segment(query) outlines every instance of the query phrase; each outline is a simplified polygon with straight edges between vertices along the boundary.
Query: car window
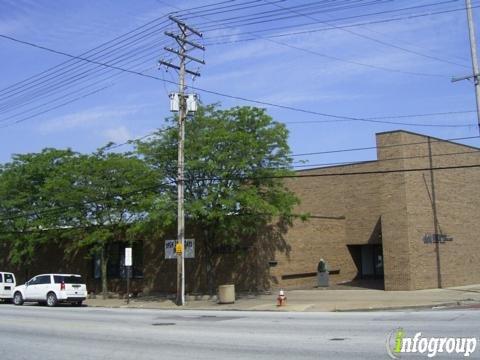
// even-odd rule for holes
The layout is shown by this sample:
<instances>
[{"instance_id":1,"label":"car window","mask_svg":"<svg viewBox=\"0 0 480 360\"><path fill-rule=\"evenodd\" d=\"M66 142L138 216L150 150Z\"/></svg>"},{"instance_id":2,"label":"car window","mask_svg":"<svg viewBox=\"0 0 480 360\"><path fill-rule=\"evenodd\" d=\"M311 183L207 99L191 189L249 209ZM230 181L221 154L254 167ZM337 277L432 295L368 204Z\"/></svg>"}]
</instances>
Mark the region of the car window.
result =
<instances>
[{"instance_id":1,"label":"car window","mask_svg":"<svg viewBox=\"0 0 480 360\"><path fill-rule=\"evenodd\" d=\"M49 284L51 283L51 279L50 275L45 275L37 277L37 284Z\"/></svg>"},{"instance_id":2,"label":"car window","mask_svg":"<svg viewBox=\"0 0 480 360\"><path fill-rule=\"evenodd\" d=\"M68 276L58 275L54 275L54 282L56 283L60 283L64 282L66 284L83 284L83 281L81 276L71 276L73 275Z\"/></svg>"},{"instance_id":3,"label":"car window","mask_svg":"<svg viewBox=\"0 0 480 360\"><path fill-rule=\"evenodd\" d=\"M4 282L3 281L3 277L1 273L0 274L0 283Z\"/></svg>"},{"instance_id":4,"label":"car window","mask_svg":"<svg viewBox=\"0 0 480 360\"><path fill-rule=\"evenodd\" d=\"M4 275L5 281L3 282L8 283L14 283L14 278L12 274L7 274L9 273L5 274Z\"/></svg>"},{"instance_id":5,"label":"car window","mask_svg":"<svg viewBox=\"0 0 480 360\"><path fill-rule=\"evenodd\" d=\"M27 282L27 285L34 285L38 284L38 279L39 278L35 277L31 279Z\"/></svg>"}]
</instances>

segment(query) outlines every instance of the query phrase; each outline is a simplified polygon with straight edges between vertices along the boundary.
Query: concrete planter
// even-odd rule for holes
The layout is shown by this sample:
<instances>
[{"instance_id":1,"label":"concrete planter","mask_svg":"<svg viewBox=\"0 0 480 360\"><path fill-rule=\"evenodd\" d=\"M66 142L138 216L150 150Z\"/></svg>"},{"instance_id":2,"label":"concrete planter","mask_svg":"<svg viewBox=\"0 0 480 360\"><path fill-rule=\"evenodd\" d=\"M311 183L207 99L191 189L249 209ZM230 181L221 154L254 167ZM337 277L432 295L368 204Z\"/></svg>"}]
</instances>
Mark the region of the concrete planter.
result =
<instances>
[{"instance_id":1,"label":"concrete planter","mask_svg":"<svg viewBox=\"0 0 480 360\"><path fill-rule=\"evenodd\" d=\"M233 284L229 285L220 285L218 289L218 302L221 304L231 304L235 302L235 288Z\"/></svg>"},{"instance_id":2,"label":"concrete planter","mask_svg":"<svg viewBox=\"0 0 480 360\"><path fill-rule=\"evenodd\" d=\"M329 272L318 272L317 275L318 287L328 287L329 285Z\"/></svg>"}]
</instances>

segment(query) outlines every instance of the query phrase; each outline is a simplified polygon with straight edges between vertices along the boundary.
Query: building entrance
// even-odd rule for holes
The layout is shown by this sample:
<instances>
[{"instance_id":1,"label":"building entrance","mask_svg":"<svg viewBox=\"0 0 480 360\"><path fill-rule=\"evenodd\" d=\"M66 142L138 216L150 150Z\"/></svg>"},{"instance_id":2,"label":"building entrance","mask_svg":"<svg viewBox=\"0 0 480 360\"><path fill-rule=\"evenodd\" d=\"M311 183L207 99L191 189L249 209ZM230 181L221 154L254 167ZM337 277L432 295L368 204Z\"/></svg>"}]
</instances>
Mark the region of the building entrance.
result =
<instances>
[{"instance_id":1,"label":"building entrance","mask_svg":"<svg viewBox=\"0 0 480 360\"><path fill-rule=\"evenodd\" d=\"M378 244L370 244L366 245L348 245L349 250L357 268L357 274L356 279L383 279L384 273L383 258L383 254L382 245Z\"/></svg>"}]
</instances>

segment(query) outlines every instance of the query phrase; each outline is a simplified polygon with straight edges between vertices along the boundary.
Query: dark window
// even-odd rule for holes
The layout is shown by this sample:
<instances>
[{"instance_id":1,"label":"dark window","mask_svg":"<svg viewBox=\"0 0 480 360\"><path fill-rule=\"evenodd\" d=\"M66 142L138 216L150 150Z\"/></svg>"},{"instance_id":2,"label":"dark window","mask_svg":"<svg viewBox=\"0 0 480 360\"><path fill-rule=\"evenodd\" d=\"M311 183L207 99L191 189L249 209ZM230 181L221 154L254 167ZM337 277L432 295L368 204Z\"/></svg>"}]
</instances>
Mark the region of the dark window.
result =
<instances>
[{"instance_id":1,"label":"dark window","mask_svg":"<svg viewBox=\"0 0 480 360\"><path fill-rule=\"evenodd\" d=\"M12 274L4 274L5 278L5 283L12 283L13 285L14 281L14 278Z\"/></svg>"},{"instance_id":2,"label":"dark window","mask_svg":"<svg viewBox=\"0 0 480 360\"><path fill-rule=\"evenodd\" d=\"M0 274L0 283L3 283L3 277L1 273Z\"/></svg>"},{"instance_id":3,"label":"dark window","mask_svg":"<svg viewBox=\"0 0 480 360\"><path fill-rule=\"evenodd\" d=\"M30 285L37 285L38 283L38 277L36 277L32 278L31 280L29 280L27 284Z\"/></svg>"},{"instance_id":4,"label":"dark window","mask_svg":"<svg viewBox=\"0 0 480 360\"><path fill-rule=\"evenodd\" d=\"M42 284L50 284L51 282L51 276L49 275L45 275L37 277L37 284L41 285Z\"/></svg>"},{"instance_id":5,"label":"dark window","mask_svg":"<svg viewBox=\"0 0 480 360\"><path fill-rule=\"evenodd\" d=\"M58 284L62 283L63 282L66 284L83 284L83 280L81 276L68 276L54 275L54 282Z\"/></svg>"}]
</instances>

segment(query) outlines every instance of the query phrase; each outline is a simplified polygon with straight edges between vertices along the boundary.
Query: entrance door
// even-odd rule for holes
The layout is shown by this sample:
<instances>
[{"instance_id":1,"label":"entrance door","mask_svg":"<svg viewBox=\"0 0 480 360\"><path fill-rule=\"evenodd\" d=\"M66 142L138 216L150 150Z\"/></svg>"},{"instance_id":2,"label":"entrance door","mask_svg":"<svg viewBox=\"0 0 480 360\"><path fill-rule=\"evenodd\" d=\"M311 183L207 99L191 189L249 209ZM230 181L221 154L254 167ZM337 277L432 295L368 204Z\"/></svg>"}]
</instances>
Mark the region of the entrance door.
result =
<instances>
[{"instance_id":1,"label":"entrance door","mask_svg":"<svg viewBox=\"0 0 480 360\"><path fill-rule=\"evenodd\" d=\"M369 245L348 245L349 250L353 260L357 268L357 279L382 279L384 274L383 259L383 252L381 244L376 244L372 245L368 244Z\"/></svg>"},{"instance_id":2,"label":"entrance door","mask_svg":"<svg viewBox=\"0 0 480 360\"><path fill-rule=\"evenodd\" d=\"M379 278L384 276L384 271L383 254L383 250L381 245L375 245L374 244L373 249L374 270L375 277Z\"/></svg>"},{"instance_id":3,"label":"entrance door","mask_svg":"<svg viewBox=\"0 0 480 360\"><path fill-rule=\"evenodd\" d=\"M383 256L382 249L381 245L361 245L361 278L383 278Z\"/></svg>"}]
</instances>

